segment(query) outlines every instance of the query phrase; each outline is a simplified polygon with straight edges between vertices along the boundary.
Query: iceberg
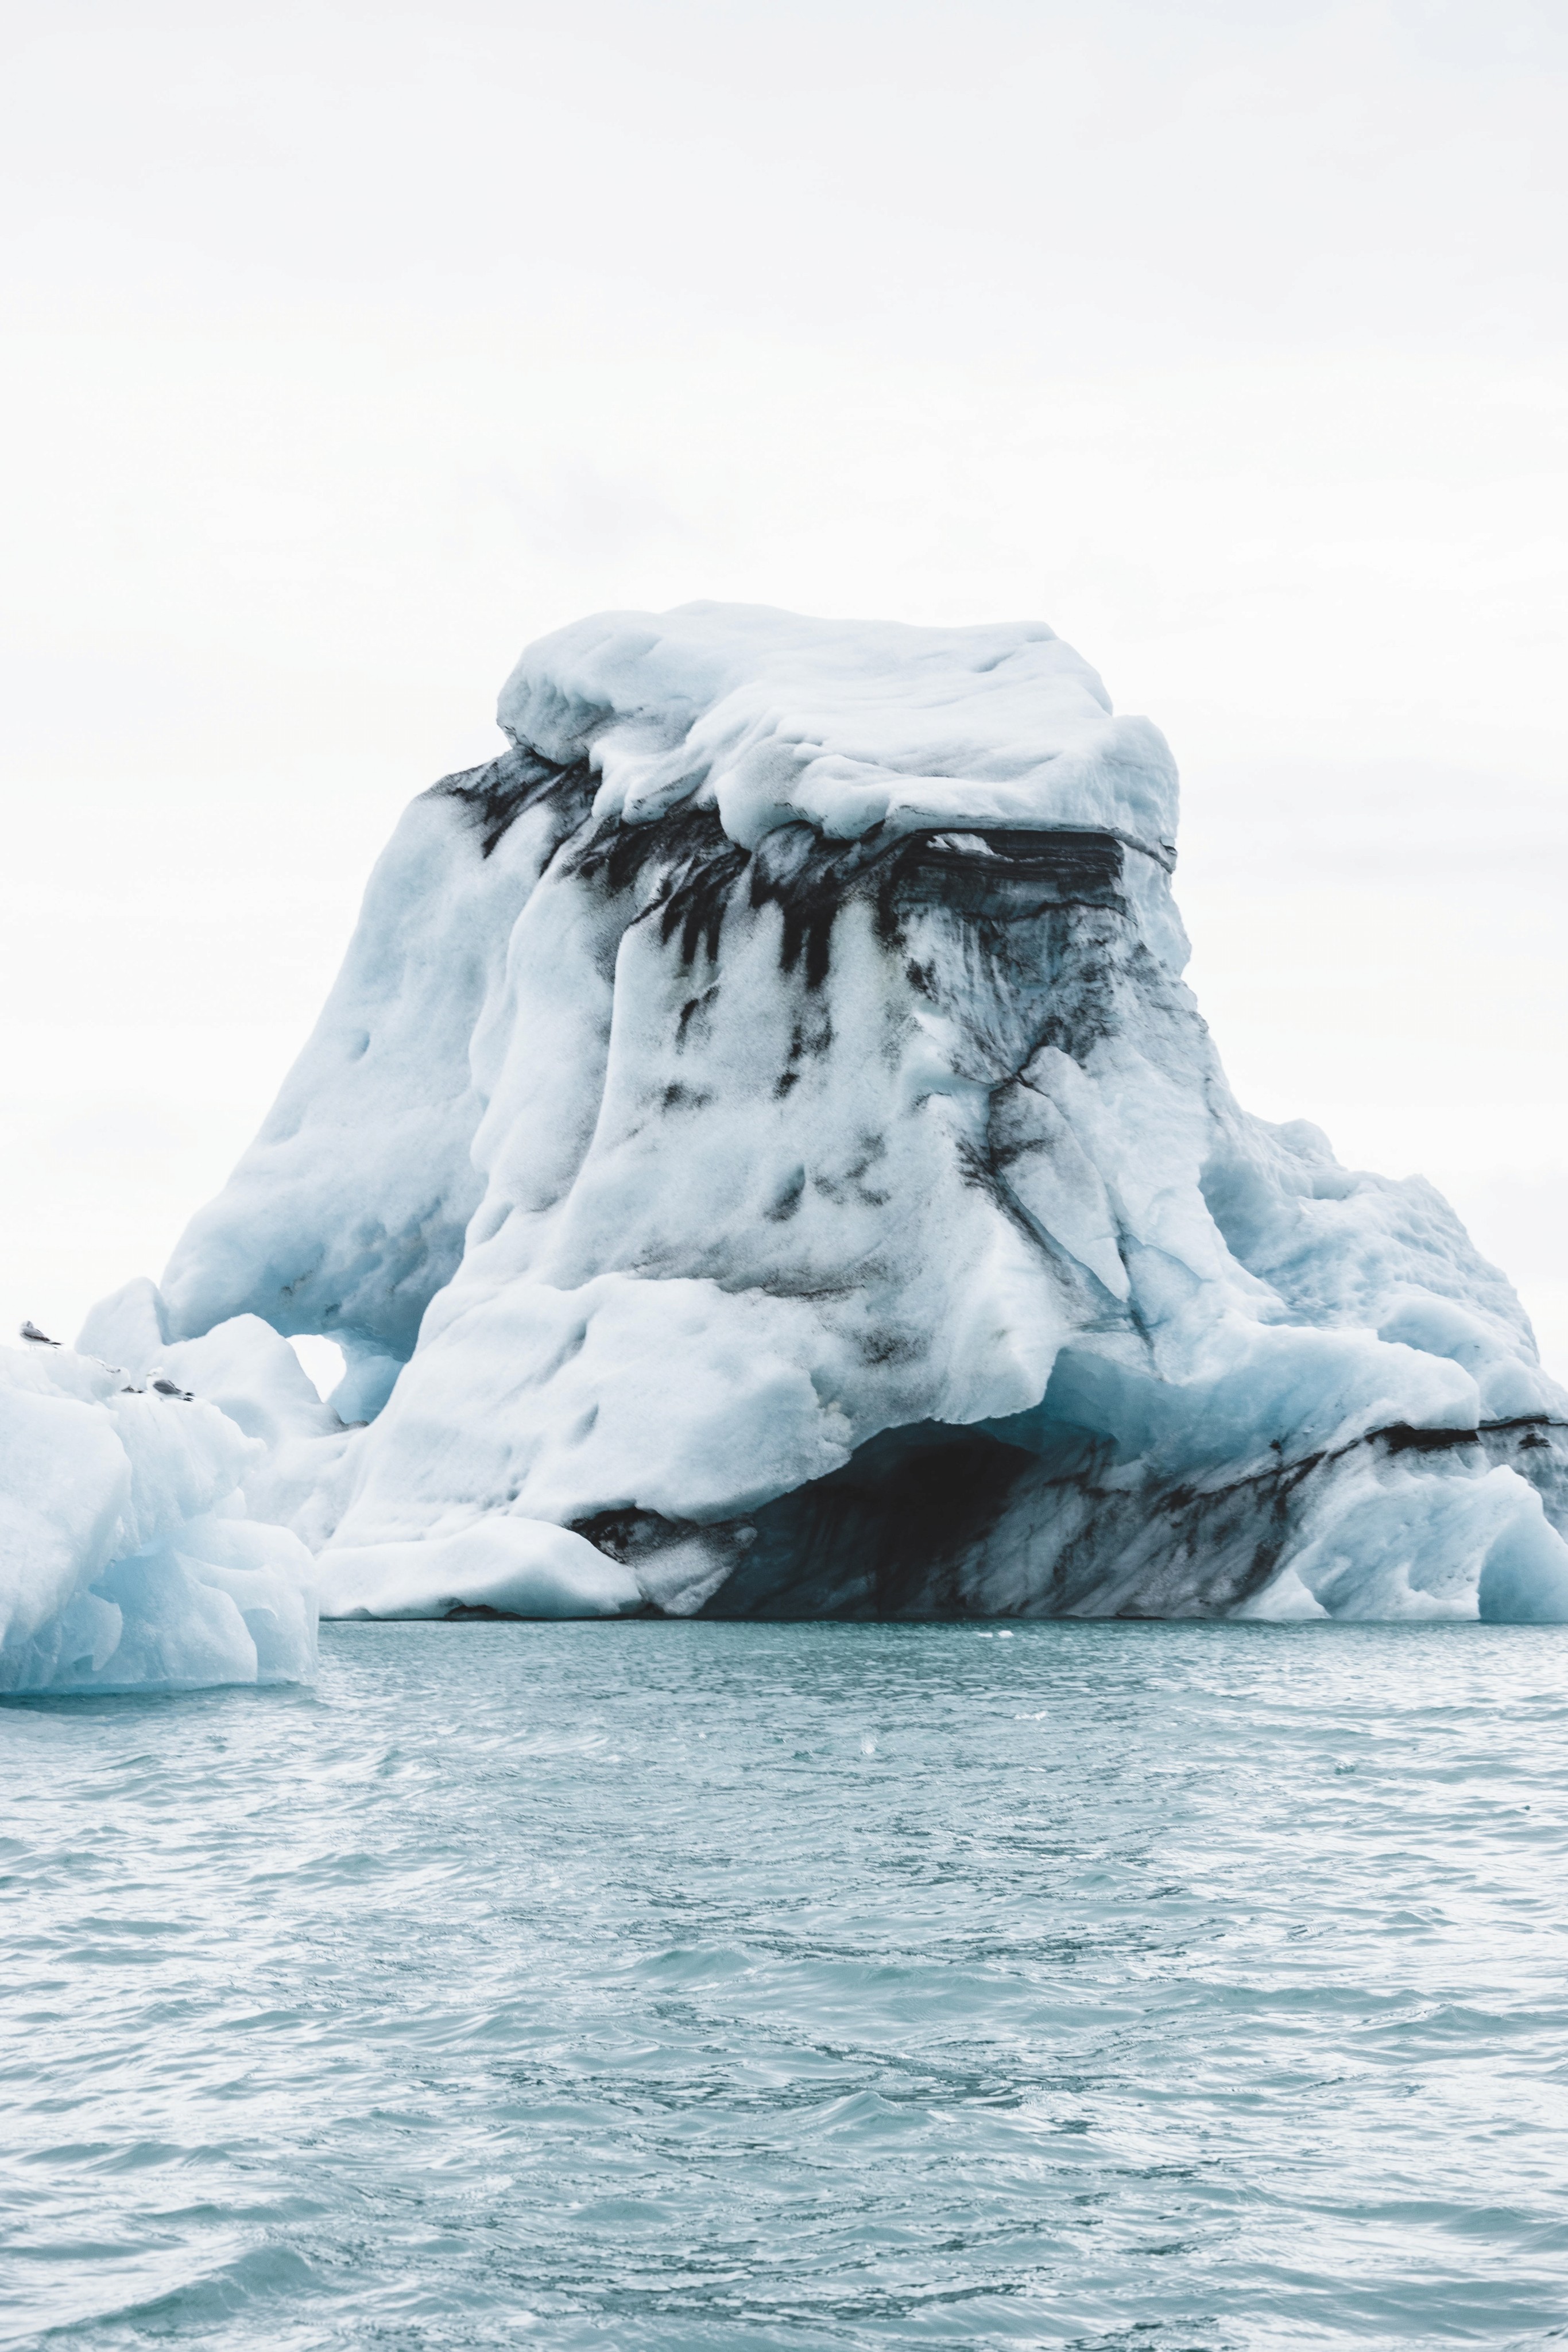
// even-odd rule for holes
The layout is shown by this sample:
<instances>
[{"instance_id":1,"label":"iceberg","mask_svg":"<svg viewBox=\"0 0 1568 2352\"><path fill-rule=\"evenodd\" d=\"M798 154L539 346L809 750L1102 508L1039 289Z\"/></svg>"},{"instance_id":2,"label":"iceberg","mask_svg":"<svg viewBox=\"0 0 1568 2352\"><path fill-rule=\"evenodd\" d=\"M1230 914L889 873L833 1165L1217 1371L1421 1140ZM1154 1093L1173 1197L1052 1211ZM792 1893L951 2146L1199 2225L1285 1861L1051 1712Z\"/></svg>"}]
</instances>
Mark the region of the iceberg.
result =
<instances>
[{"instance_id":1,"label":"iceberg","mask_svg":"<svg viewBox=\"0 0 1568 2352\"><path fill-rule=\"evenodd\" d=\"M280 1525L257 1522L241 1485L267 1452L215 1403L197 1398L162 1371L138 1383L115 1366L60 1346L29 1326L23 1349L0 1349L0 1696L151 1690L308 1680L314 1670L317 1633L313 1561L301 1538Z\"/></svg>"},{"instance_id":2,"label":"iceberg","mask_svg":"<svg viewBox=\"0 0 1568 2352\"><path fill-rule=\"evenodd\" d=\"M257 1139L180 1242L160 1286L133 1283L89 1318L81 1354L162 1373L254 1453L234 1477L257 1543L303 1546L324 1615L1128 1616L1568 1618L1568 1395L1542 1372L1520 1301L1431 1185L1347 1171L1314 1127L1263 1123L1238 1107L1183 973L1188 948L1174 899L1177 774L1150 722L1115 715L1097 674L1043 625L936 630L703 604L583 620L525 651L499 698L506 751L416 799L374 870L340 979ZM329 1335L348 1367L328 1407L287 1372L287 1335Z\"/></svg>"}]
</instances>

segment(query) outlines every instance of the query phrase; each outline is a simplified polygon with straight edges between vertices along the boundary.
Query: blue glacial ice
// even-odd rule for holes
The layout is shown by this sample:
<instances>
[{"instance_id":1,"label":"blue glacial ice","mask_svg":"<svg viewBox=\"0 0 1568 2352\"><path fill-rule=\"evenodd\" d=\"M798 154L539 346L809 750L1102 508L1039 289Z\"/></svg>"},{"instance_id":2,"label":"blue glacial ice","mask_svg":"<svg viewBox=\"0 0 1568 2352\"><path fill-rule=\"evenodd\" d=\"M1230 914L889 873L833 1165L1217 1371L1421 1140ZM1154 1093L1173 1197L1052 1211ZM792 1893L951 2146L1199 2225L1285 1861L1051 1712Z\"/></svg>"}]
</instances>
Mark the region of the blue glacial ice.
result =
<instances>
[{"instance_id":1,"label":"blue glacial ice","mask_svg":"<svg viewBox=\"0 0 1568 2352\"><path fill-rule=\"evenodd\" d=\"M121 1369L40 1339L0 1354L0 1696L47 1691L113 1691L308 1679L314 1668L317 1626L313 1561L298 1534L251 1515L243 1486L266 1453L218 1403L182 1391L164 1372L135 1381ZM269 1331L271 1345L293 1359L285 1342Z\"/></svg>"},{"instance_id":2,"label":"blue glacial ice","mask_svg":"<svg viewBox=\"0 0 1568 2352\"><path fill-rule=\"evenodd\" d=\"M1520 1302L1429 1184L1348 1171L1310 1125L1270 1126L1239 1108L1182 972L1188 949L1174 900L1176 772L1150 722L1114 716L1098 677L1043 625L928 630L703 604L586 620L529 648L501 693L505 753L416 799L375 869L341 974L257 1141L180 1242L159 1289L139 1281L93 1311L79 1347L204 1401L158 1400L251 1447L217 1526L308 1549L324 1614L1078 1615L1568 1619L1568 1395L1543 1373ZM349 1369L321 1407L279 1334L335 1339ZM61 1601L37 1600L28 1656L43 1658ZM108 1591L85 1537L71 1594Z\"/></svg>"}]
</instances>

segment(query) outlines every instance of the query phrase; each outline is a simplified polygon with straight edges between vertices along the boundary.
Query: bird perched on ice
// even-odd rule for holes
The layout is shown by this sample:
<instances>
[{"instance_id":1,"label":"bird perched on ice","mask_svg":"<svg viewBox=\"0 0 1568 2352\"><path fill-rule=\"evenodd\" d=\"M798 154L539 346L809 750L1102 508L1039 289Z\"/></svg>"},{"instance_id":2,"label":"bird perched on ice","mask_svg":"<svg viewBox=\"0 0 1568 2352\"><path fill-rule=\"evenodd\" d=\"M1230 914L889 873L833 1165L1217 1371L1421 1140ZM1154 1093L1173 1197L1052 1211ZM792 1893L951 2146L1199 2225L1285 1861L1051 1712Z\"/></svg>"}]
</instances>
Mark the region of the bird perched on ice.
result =
<instances>
[{"instance_id":1,"label":"bird perched on ice","mask_svg":"<svg viewBox=\"0 0 1568 2352\"><path fill-rule=\"evenodd\" d=\"M25 1319L20 1328L19 1335L24 1341L59 1348L60 1343L41 1331L30 1319Z\"/></svg>"}]
</instances>

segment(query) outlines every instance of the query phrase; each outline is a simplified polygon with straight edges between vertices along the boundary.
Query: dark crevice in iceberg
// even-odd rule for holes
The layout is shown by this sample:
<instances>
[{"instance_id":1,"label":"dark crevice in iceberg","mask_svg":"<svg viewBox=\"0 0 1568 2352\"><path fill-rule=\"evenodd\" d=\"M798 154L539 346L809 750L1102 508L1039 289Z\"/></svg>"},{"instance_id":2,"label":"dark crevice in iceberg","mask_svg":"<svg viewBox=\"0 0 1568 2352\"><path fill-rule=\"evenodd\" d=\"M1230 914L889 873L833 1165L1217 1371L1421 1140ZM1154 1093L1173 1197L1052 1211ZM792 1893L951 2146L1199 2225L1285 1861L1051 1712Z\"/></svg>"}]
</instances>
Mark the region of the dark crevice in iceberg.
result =
<instances>
[{"instance_id":1,"label":"dark crevice in iceberg","mask_svg":"<svg viewBox=\"0 0 1568 2352\"><path fill-rule=\"evenodd\" d=\"M1411 1452L1418 1454L1440 1453L1476 1444L1479 1433L1473 1430L1416 1427L1404 1423L1393 1424L1379 1433L1390 1454L1396 1454Z\"/></svg>"},{"instance_id":2,"label":"dark crevice in iceberg","mask_svg":"<svg viewBox=\"0 0 1568 2352\"><path fill-rule=\"evenodd\" d=\"M928 1423L882 1433L841 1469L752 1515L758 1538L742 1563L704 1607L706 1616L875 1618L1042 1615L1166 1617L1229 1612L1263 1588L1275 1572L1289 1536L1294 1492L1321 1466L1321 1454L1207 1493L1179 1485L1162 1491L1116 1489L1106 1483L1115 1448L1105 1436L1061 1425L1044 1457L983 1431Z\"/></svg>"},{"instance_id":3,"label":"dark crevice in iceberg","mask_svg":"<svg viewBox=\"0 0 1568 2352\"><path fill-rule=\"evenodd\" d=\"M700 1612L710 1617L935 1617L976 1615L1205 1616L1233 1612L1270 1583L1326 1479L1354 1454L1389 1460L1414 1449L1453 1455L1455 1471L1511 1466L1534 1486L1554 1526L1568 1526L1568 1425L1531 1418L1470 1430L1413 1431L1402 1423L1220 1484L1112 1481L1115 1445L1107 1435L1061 1423L1038 1431L1029 1450L983 1430L927 1423L884 1433L862 1446L846 1465L750 1515L756 1539ZM643 1544L657 1540L645 1523Z\"/></svg>"},{"instance_id":4,"label":"dark crevice in iceberg","mask_svg":"<svg viewBox=\"0 0 1568 2352\"><path fill-rule=\"evenodd\" d=\"M673 1542L716 1533L695 1522L672 1519L649 1511L632 1507L598 1512L570 1522L571 1532L582 1536L614 1560L629 1564L667 1547Z\"/></svg>"}]
</instances>

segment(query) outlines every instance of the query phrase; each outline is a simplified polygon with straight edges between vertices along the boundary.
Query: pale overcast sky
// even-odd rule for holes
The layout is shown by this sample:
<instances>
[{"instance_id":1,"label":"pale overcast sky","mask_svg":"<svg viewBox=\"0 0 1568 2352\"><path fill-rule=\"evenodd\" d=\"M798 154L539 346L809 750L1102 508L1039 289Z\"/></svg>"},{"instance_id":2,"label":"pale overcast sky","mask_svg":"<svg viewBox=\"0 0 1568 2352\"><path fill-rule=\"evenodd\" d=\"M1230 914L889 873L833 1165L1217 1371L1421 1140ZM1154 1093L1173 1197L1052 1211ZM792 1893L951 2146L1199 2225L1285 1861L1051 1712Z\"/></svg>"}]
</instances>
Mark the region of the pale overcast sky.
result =
<instances>
[{"instance_id":1,"label":"pale overcast sky","mask_svg":"<svg viewBox=\"0 0 1568 2352\"><path fill-rule=\"evenodd\" d=\"M5 236L5 857L0 863L2 1314L70 1335L94 1297L162 1261L257 1125L337 967L368 868L404 800L440 773L490 754L496 688L525 640L587 610L716 596L925 622L1044 617L1169 735L1185 778L1180 900L1197 947L1191 975L1239 1096L1266 1117L1315 1118L1351 1162L1436 1179L1520 1286L1555 1370L1568 1377L1568 821L1561 688L1568 555L1568 321L1562 257L1568 159L1568 9L1507 0L1435 5L818 0L575 0L55 3L10 12L0 102Z\"/></svg>"}]
</instances>

